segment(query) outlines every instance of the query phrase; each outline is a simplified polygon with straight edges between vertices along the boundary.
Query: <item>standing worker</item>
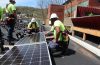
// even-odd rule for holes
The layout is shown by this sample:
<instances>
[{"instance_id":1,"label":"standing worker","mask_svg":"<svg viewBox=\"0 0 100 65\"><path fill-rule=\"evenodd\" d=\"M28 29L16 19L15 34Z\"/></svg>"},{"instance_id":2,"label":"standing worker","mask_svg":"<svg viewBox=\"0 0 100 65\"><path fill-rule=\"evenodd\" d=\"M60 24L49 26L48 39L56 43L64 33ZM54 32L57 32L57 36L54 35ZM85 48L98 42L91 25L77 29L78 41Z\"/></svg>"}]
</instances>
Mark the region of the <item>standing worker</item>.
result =
<instances>
[{"instance_id":1,"label":"standing worker","mask_svg":"<svg viewBox=\"0 0 100 65\"><path fill-rule=\"evenodd\" d=\"M2 36L3 36L2 33L1 28L0 29L0 44L1 52L5 51L4 50L4 46L3 48L4 42ZM3 14L3 10L0 6L0 23L1 23ZM1 25L0 26L1 27Z\"/></svg>"},{"instance_id":2,"label":"standing worker","mask_svg":"<svg viewBox=\"0 0 100 65\"><path fill-rule=\"evenodd\" d=\"M65 27L63 23L59 20L57 14L56 13L52 13L50 17L52 27L50 31L52 31L54 36L55 42L58 43L58 44L61 48L61 54L64 55L65 54L68 47L68 40L66 39L67 37L67 33L65 31Z\"/></svg>"},{"instance_id":3,"label":"standing worker","mask_svg":"<svg viewBox=\"0 0 100 65\"><path fill-rule=\"evenodd\" d=\"M31 34L33 32L37 32L35 33L39 32L39 25L35 18L33 17L31 21L32 22L29 22L27 29L28 29L28 33Z\"/></svg>"},{"instance_id":4,"label":"standing worker","mask_svg":"<svg viewBox=\"0 0 100 65\"><path fill-rule=\"evenodd\" d=\"M16 16L16 11L15 2L16 4L15 0L9 0L10 2L6 8L7 9L7 13L6 11L8 19L7 20L8 32L8 41L11 46L12 42L10 41L12 41L16 38L13 38L13 34L14 28L16 22L17 14Z\"/></svg>"}]
</instances>

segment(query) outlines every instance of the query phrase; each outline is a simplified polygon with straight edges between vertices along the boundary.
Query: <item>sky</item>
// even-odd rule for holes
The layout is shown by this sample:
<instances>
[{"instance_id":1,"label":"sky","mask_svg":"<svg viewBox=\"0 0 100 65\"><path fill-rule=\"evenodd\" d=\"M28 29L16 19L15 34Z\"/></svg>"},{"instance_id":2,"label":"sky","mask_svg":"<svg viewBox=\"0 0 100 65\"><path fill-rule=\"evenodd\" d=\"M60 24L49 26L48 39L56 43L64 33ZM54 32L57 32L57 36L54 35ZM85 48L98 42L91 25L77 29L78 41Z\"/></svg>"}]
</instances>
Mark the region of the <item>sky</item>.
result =
<instances>
[{"instance_id":1,"label":"sky","mask_svg":"<svg viewBox=\"0 0 100 65\"><path fill-rule=\"evenodd\" d=\"M39 0L15 0L16 2L16 6L28 6L31 7L29 6L34 7L38 7L37 1ZM1 7L5 7L8 2L9 4L9 0L0 0L0 5Z\"/></svg>"},{"instance_id":2,"label":"sky","mask_svg":"<svg viewBox=\"0 0 100 65\"><path fill-rule=\"evenodd\" d=\"M37 0L15 0L16 2L16 6L24 6L35 7L35 8L39 7L37 2L39 1ZM0 5L1 7L5 7L8 2L9 4L9 0L0 0ZM62 0L64 1L66 0Z\"/></svg>"}]
</instances>

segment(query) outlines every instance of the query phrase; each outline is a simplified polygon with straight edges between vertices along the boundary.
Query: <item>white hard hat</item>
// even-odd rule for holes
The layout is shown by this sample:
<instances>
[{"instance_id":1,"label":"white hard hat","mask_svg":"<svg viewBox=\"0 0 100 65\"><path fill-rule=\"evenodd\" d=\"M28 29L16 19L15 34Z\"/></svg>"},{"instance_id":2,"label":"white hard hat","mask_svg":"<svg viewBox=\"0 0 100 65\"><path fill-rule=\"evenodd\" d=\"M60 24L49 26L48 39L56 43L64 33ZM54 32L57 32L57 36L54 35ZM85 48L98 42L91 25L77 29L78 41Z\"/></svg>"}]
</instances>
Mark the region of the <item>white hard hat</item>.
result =
<instances>
[{"instance_id":1,"label":"white hard hat","mask_svg":"<svg viewBox=\"0 0 100 65\"><path fill-rule=\"evenodd\" d=\"M34 18L32 18L31 22L35 22L37 20Z\"/></svg>"},{"instance_id":2,"label":"white hard hat","mask_svg":"<svg viewBox=\"0 0 100 65\"><path fill-rule=\"evenodd\" d=\"M56 13L52 13L50 17L50 19L54 18L58 18L57 14Z\"/></svg>"}]
</instances>

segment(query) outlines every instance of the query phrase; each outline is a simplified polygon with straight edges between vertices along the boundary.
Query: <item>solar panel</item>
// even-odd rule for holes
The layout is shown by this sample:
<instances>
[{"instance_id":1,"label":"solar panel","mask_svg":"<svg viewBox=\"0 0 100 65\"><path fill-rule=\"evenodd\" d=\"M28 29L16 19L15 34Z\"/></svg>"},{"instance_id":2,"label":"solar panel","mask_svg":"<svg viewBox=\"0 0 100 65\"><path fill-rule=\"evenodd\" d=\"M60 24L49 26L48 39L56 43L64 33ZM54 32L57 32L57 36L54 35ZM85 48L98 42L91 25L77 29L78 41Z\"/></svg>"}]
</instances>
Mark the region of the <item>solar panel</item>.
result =
<instances>
[{"instance_id":1,"label":"solar panel","mask_svg":"<svg viewBox=\"0 0 100 65\"><path fill-rule=\"evenodd\" d=\"M41 42L46 41L45 38L45 37L44 33L40 32L39 33L35 33L29 36L26 36L17 42L15 45L26 44L31 44L35 42Z\"/></svg>"},{"instance_id":2,"label":"solar panel","mask_svg":"<svg viewBox=\"0 0 100 65\"><path fill-rule=\"evenodd\" d=\"M0 59L0 65L52 65L51 62L50 56L48 50L47 44L45 43L40 43L42 44L37 44L27 45L19 46L15 46L8 52Z\"/></svg>"}]
</instances>

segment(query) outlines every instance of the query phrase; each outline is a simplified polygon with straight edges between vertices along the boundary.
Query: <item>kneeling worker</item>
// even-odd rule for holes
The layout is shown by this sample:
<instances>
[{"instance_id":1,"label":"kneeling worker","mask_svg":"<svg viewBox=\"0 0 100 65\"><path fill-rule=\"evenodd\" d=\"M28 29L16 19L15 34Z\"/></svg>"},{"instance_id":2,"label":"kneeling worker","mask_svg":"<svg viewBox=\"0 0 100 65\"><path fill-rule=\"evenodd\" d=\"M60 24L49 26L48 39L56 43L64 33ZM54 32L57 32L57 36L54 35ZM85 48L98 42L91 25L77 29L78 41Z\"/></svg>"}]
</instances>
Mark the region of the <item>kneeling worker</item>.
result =
<instances>
[{"instance_id":1,"label":"kneeling worker","mask_svg":"<svg viewBox=\"0 0 100 65\"><path fill-rule=\"evenodd\" d=\"M59 18L56 13L52 13L50 18L52 27L50 31L52 31L54 36L55 42L58 43L58 44L61 48L62 54L61 52L62 55L66 54L66 49L67 51L68 47L69 44L67 38L68 40L67 36L68 36L64 25L59 19Z\"/></svg>"},{"instance_id":2,"label":"kneeling worker","mask_svg":"<svg viewBox=\"0 0 100 65\"><path fill-rule=\"evenodd\" d=\"M28 29L28 33L31 34L33 32L39 32L39 25L35 18L32 18L31 22L29 22L27 29Z\"/></svg>"}]
</instances>

